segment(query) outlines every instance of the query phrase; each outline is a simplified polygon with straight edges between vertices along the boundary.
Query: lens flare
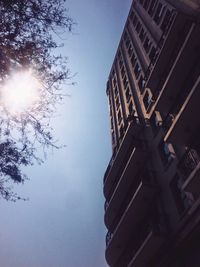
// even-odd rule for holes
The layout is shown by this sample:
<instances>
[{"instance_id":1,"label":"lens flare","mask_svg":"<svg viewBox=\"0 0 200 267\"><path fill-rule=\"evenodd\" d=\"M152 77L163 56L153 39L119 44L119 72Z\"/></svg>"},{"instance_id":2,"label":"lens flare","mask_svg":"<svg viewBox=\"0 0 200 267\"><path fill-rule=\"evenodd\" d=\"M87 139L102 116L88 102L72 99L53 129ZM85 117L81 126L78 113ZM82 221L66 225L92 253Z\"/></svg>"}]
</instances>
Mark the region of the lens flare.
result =
<instances>
[{"instance_id":1,"label":"lens flare","mask_svg":"<svg viewBox=\"0 0 200 267\"><path fill-rule=\"evenodd\" d=\"M29 71L23 71L17 72L11 76L10 77L4 84L1 90L1 100L2 104L10 113L15 114L15 115L26 111L38 100L39 96L39 92L40 84L38 80L33 74L31 70L27 70Z\"/></svg>"}]
</instances>

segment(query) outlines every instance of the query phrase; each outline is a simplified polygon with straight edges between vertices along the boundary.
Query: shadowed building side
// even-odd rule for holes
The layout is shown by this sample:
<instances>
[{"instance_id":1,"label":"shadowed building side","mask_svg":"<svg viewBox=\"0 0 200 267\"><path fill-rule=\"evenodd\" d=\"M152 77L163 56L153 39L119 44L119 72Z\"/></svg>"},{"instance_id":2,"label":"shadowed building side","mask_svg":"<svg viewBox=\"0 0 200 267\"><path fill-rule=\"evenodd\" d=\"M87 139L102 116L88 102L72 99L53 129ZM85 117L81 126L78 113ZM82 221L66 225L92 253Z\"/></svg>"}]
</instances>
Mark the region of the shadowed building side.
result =
<instances>
[{"instance_id":1,"label":"shadowed building side","mask_svg":"<svg viewBox=\"0 0 200 267\"><path fill-rule=\"evenodd\" d=\"M200 125L200 104L200 37L199 15L200 1L142 0L135 0L132 4L107 83L106 91L109 102L112 147L113 153L104 176L105 214L105 223L108 230L106 238L106 259L110 267L178 267L199 266L200 258L200 243L199 239L200 229L199 218L200 206L200 142L198 136Z\"/></svg>"}]
</instances>

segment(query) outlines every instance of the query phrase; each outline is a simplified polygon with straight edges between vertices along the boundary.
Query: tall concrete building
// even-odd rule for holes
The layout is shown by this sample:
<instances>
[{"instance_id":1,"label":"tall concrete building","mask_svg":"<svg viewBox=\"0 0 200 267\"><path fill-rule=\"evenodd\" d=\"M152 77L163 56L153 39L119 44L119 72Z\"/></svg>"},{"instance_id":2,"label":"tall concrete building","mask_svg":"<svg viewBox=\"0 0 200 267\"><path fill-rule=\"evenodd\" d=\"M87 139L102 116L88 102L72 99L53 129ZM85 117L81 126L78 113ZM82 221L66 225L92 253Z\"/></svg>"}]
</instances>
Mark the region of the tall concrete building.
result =
<instances>
[{"instance_id":1,"label":"tall concrete building","mask_svg":"<svg viewBox=\"0 0 200 267\"><path fill-rule=\"evenodd\" d=\"M108 96L113 154L104 176L105 214L105 223L108 230L106 238L106 259L110 267L200 267L200 23L200 0L134 0L132 4L107 83L106 91Z\"/></svg>"}]
</instances>

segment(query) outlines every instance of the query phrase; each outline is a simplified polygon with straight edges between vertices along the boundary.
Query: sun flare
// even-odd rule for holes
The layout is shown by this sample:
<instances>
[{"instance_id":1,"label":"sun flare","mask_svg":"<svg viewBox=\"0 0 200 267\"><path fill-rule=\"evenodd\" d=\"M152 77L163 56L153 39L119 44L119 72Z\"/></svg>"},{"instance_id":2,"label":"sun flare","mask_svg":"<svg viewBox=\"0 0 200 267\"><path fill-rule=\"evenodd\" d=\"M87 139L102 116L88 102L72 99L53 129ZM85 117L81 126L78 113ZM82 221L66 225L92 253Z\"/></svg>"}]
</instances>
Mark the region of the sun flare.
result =
<instances>
[{"instance_id":1,"label":"sun flare","mask_svg":"<svg viewBox=\"0 0 200 267\"><path fill-rule=\"evenodd\" d=\"M1 93L1 99L2 103L10 113L14 114L18 114L28 110L37 100L39 96L39 91L40 85L39 81L33 74L31 70L27 70L29 71L23 71L17 72L10 77L5 83L2 88Z\"/></svg>"}]
</instances>

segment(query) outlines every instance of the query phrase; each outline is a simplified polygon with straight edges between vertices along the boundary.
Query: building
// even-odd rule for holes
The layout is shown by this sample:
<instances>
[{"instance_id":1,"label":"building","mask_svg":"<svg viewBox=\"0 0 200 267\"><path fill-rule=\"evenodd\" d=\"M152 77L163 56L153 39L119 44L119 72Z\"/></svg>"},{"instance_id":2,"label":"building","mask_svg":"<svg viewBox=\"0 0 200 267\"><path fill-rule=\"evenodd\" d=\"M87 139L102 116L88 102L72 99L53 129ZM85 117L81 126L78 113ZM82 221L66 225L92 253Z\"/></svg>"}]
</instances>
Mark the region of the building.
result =
<instances>
[{"instance_id":1,"label":"building","mask_svg":"<svg viewBox=\"0 0 200 267\"><path fill-rule=\"evenodd\" d=\"M106 238L106 259L110 267L200 267L200 139L199 135L200 123L200 0L134 0L131 7L108 80L106 91L108 95L113 154L104 176L105 214L105 223L108 230Z\"/></svg>"}]
</instances>

